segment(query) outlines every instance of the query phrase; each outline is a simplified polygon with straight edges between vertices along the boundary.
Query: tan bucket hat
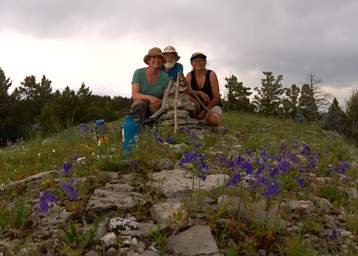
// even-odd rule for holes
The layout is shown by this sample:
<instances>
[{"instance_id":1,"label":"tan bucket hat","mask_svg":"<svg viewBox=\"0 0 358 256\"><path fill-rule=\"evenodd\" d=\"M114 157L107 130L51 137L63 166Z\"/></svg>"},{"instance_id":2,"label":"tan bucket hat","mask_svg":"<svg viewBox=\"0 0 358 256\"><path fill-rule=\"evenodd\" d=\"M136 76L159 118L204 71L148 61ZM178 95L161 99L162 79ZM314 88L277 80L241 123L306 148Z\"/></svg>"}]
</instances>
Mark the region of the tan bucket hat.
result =
<instances>
[{"instance_id":1,"label":"tan bucket hat","mask_svg":"<svg viewBox=\"0 0 358 256\"><path fill-rule=\"evenodd\" d=\"M173 46L169 45L170 46L165 47L163 51L164 55L166 53L175 53L177 56L177 60L181 59L180 58L180 57L177 52L175 48Z\"/></svg>"},{"instance_id":2,"label":"tan bucket hat","mask_svg":"<svg viewBox=\"0 0 358 256\"><path fill-rule=\"evenodd\" d=\"M165 63L166 62L163 54L160 48L156 47L151 48L148 52L147 55L145 55L143 59L146 64L148 64L148 61L150 57L153 57L158 56L162 58L163 63Z\"/></svg>"}]
</instances>

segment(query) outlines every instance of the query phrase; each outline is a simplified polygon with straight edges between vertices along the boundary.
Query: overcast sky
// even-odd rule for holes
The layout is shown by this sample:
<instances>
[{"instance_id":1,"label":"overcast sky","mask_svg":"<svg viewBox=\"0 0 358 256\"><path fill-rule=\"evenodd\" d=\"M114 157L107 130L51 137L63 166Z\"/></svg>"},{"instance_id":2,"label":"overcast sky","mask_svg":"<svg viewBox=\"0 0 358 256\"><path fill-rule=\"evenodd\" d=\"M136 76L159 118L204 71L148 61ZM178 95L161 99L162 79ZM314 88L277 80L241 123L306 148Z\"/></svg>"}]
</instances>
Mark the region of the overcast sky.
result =
<instances>
[{"instance_id":1,"label":"overcast sky","mask_svg":"<svg viewBox=\"0 0 358 256\"><path fill-rule=\"evenodd\" d=\"M144 67L143 57L150 47L156 46L163 48L171 43L180 54L185 73L191 69L189 59L192 52L201 51L208 55L208 68L215 70L221 82L220 87L224 89L224 77L233 72L245 85L253 88L259 85L262 78L262 70L284 75L283 85L306 82L308 74L315 73L322 81L322 88L336 96L342 103L358 85L358 0L350 0L190 0L171 1L159 0L106 0L102 1L86 0L0 0L0 65L16 86L28 75L35 74L39 80L43 73L54 82L52 87L62 89L67 85L76 90L83 81L96 93L100 94L130 96L132 74L136 68Z\"/></svg>"}]
</instances>

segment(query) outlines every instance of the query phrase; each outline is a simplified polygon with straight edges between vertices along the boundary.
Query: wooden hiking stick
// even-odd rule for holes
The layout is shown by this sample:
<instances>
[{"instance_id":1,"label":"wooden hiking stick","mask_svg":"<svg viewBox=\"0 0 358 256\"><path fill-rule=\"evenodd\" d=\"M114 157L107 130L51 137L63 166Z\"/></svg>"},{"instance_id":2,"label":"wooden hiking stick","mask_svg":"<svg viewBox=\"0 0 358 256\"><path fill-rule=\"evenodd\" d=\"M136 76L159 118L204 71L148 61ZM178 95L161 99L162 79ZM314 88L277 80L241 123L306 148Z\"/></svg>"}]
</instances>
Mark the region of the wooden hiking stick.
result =
<instances>
[{"instance_id":1,"label":"wooden hiking stick","mask_svg":"<svg viewBox=\"0 0 358 256\"><path fill-rule=\"evenodd\" d=\"M166 107L166 103L168 98L168 96L173 85L173 80L170 80L168 84L168 86L163 96L163 100L161 106L161 108L148 118L151 119L155 119L157 118L162 114Z\"/></svg>"},{"instance_id":2,"label":"wooden hiking stick","mask_svg":"<svg viewBox=\"0 0 358 256\"><path fill-rule=\"evenodd\" d=\"M177 78L175 90L175 94L174 107L174 136L178 135L177 134L178 125L177 116L177 109L178 101L179 85L179 77L180 73L178 71L177 76Z\"/></svg>"}]
</instances>

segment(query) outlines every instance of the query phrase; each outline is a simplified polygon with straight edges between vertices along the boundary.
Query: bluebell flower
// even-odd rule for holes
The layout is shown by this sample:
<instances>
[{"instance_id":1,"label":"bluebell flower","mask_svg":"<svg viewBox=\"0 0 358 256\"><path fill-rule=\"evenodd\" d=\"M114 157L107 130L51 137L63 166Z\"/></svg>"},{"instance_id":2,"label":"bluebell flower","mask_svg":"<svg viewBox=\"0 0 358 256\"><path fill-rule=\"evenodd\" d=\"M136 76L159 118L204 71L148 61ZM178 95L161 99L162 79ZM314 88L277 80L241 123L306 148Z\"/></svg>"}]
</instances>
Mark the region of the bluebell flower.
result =
<instances>
[{"instance_id":1,"label":"bluebell flower","mask_svg":"<svg viewBox=\"0 0 358 256\"><path fill-rule=\"evenodd\" d=\"M248 175L251 175L253 172L253 165L248 161L246 161L241 164L241 168L243 168Z\"/></svg>"},{"instance_id":2,"label":"bluebell flower","mask_svg":"<svg viewBox=\"0 0 358 256\"><path fill-rule=\"evenodd\" d=\"M304 179L301 177L297 177L296 179L299 185L302 187L305 185Z\"/></svg>"},{"instance_id":3,"label":"bluebell flower","mask_svg":"<svg viewBox=\"0 0 358 256\"><path fill-rule=\"evenodd\" d=\"M275 167L270 167L269 170L269 176L271 177L275 177L279 172L279 168Z\"/></svg>"},{"instance_id":4,"label":"bluebell flower","mask_svg":"<svg viewBox=\"0 0 358 256\"><path fill-rule=\"evenodd\" d=\"M64 173L67 174L68 174L73 167L74 166L70 163L66 162L63 166Z\"/></svg>"},{"instance_id":5,"label":"bluebell flower","mask_svg":"<svg viewBox=\"0 0 358 256\"><path fill-rule=\"evenodd\" d=\"M230 178L227 185L230 186L235 186L239 181L240 183L241 178L241 174L238 172L236 173L230 177Z\"/></svg>"},{"instance_id":6,"label":"bluebell flower","mask_svg":"<svg viewBox=\"0 0 358 256\"><path fill-rule=\"evenodd\" d=\"M269 184L264 192L264 196L270 197L274 196L279 193L279 183L275 180L273 181Z\"/></svg>"},{"instance_id":7,"label":"bluebell flower","mask_svg":"<svg viewBox=\"0 0 358 256\"><path fill-rule=\"evenodd\" d=\"M282 159L279 164L279 167L280 171L285 172L287 172L291 166L290 167L290 163L285 159Z\"/></svg>"},{"instance_id":8,"label":"bluebell flower","mask_svg":"<svg viewBox=\"0 0 358 256\"><path fill-rule=\"evenodd\" d=\"M47 190L40 192L39 209L41 212L46 213L48 212L49 206L49 202L55 202L56 200L56 196L54 194Z\"/></svg>"},{"instance_id":9,"label":"bluebell flower","mask_svg":"<svg viewBox=\"0 0 358 256\"><path fill-rule=\"evenodd\" d=\"M69 182L64 182L62 185L63 188L65 192L69 194L69 199L72 201L77 197L79 196L79 193L76 188L77 181L75 177L71 177L71 181L68 183Z\"/></svg>"},{"instance_id":10,"label":"bluebell flower","mask_svg":"<svg viewBox=\"0 0 358 256\"><path fill-rule=\"evenodd\" d=\"M301 153L303 155L309 155L311 152L310 146L307 144L303 144L302 150Z\"/></svg>"}]
</instances>

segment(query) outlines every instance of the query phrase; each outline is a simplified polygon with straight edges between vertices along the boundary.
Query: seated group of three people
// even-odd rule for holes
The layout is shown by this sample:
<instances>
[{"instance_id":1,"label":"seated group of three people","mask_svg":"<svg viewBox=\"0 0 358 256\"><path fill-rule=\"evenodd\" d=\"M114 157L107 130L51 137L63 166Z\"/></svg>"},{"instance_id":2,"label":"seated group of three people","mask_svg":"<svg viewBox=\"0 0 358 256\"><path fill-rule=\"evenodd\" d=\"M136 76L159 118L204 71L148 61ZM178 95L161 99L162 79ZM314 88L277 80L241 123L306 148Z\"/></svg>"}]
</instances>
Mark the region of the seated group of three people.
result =
<instances>
[{"instance_id":1,"label":"seated group of three people","mask_svg":"<svg viewBox=\"0 0 358 256\"><path fill-rule=\"evenodd\" d=\"M170 79L176 80L178 74L182 76L183 72L183 66L177 62L180 58L174 47L168 46L162 52L160 48L155 47L150 49L144 57L144 61L147 67L138 69L134 72L132 82L132 95L133 103L131 109L131 113L137 118L142 119L149 116L159 110L161 106L163 94L166 89ZM205 119L209 125L214 126L221 125L223 112L221 107L218 78L214 71L206 69L207 56L200 52L195 52L190 59L191 65L193 69L186 76L187 85L190 85L192 89L188 95L189 99L195 103L196 109L194 118ZM195 99L200 98L201 104Z\"/></svg>"}]
</instances>

